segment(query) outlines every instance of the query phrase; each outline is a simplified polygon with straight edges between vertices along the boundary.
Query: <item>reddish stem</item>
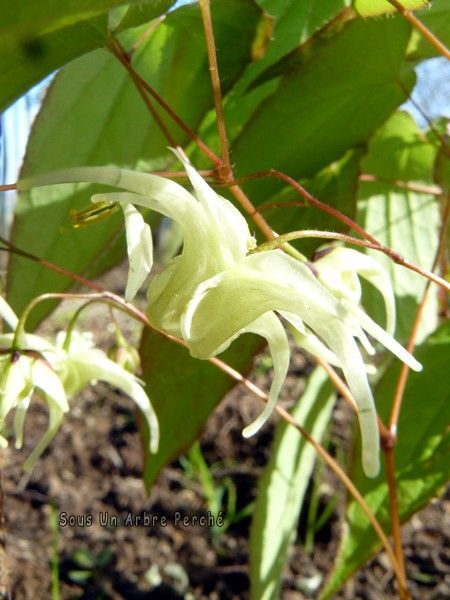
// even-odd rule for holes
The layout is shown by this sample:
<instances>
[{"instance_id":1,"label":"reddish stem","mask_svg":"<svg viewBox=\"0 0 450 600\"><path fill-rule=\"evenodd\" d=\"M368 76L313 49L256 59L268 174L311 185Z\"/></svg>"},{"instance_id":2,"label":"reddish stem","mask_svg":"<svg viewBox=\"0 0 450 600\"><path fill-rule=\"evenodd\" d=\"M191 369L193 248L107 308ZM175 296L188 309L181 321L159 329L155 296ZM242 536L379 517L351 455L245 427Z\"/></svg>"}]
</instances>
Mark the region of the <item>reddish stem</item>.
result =
<instances>
[{"instance_id":1,"label":"reddish stem","mask_svg":"<svg viewBox=\"0 0 450 600\"><path fill-rule=\"evenodd\" d=\"M147 92L152 96L155 101L159 104L175 123L185 132L189 139L193 140L202 152L219 168L223 165L222 161L199 137L175 112L165 101L132 67L128 56L123 48L116 39L112 39L110 43L110 47L113 53L125 68L133 79Z\"/></svg>"}]
</instances>

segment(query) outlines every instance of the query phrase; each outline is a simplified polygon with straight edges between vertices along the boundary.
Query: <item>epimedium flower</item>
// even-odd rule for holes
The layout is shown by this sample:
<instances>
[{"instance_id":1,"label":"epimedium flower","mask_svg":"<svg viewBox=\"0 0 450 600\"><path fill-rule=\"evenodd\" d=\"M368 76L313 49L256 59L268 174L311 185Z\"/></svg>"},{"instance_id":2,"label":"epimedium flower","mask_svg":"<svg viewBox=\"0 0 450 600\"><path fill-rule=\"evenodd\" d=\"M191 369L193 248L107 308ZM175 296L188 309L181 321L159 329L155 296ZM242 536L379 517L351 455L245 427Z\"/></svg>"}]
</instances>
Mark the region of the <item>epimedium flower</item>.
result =
<instances>
[{"instance_id":1,"label":"epimedium flower","mask_svg":"<svg viewBox=\"0 0 450 600\"><path fill-rule=\"evenodd\" d=\"M4 353L0 355L0 428L2 428L9 412L15 409L14 422L15 444L18 449L23 445L23 431L25 418L33 393L38 392L47 402L49 413L49 422L47 430L24 464L24 469L28 471L32 469L36 462L58 431L65 413L69 411L69 400L89 385L99 380L106 382L119 389L132 398L145 417L150 431L150 451L154 453L158 449L159 435L158 422L149 399L140 382L132 373L110 360L104 352L93 345L92 336L72 330L69 335L60 331L54 344L40 336L31 334L22 334L19 348L13 348L15 341L14 333L0 335L0 347ZM8 323L12 329L17 329L17 318L5 301L0 299L0 314ZM0 445L7 446L7 440L0 435Z\"/></svg>"},{"instance_id":2,"label":"epimedium flower","mask_svg":"<svg viewBox=\"0 0 450 600\"><path fill-rule=\"evenodd\" d=\"M85 181L115 186L126 192L93 195L92 202L122 206L125 218L128 250L132 247L127 287L129 300L143 282L151 268L151 261L140 260L148 255L149 233L144 233L146 226L129 206L140 206L159 212L179 223L183 236L183 249L164 270L152 279L148 291L148 318L155 328L183 338L194 358L206 359L221 353L241 334L249 332L262 336L267 340L274 364L274 374L267 405L258 418L242 431L245 437L252 435L265 423L273 409L288 371L290 352L287 336L280 317L286 320L296 329L303 344L313 354L324 357L342 369L357 406L362 438L363 465L367 475L375 476L379 469L379 439L376 411L366 372L366 366L356 340L360 341L369 352L373 351L365 331L388 348L412 368L419 371L420 364L361 309L359 275L365 277L383 293L387 311L388 329L392 334L395 318L393 298L389 282L373 259L355 251L343 249L317 261L318 277L304 264L278 249L255 252L255 241L243 216L229 201L219 196L193 168L183 154L177 152L193 187L193 195L175 182L157 176L109 167L71 169L20 182L19 189L55 183ZM138 223L138 228L132 225L131 218Z\"/></svg>"}]
</instances>

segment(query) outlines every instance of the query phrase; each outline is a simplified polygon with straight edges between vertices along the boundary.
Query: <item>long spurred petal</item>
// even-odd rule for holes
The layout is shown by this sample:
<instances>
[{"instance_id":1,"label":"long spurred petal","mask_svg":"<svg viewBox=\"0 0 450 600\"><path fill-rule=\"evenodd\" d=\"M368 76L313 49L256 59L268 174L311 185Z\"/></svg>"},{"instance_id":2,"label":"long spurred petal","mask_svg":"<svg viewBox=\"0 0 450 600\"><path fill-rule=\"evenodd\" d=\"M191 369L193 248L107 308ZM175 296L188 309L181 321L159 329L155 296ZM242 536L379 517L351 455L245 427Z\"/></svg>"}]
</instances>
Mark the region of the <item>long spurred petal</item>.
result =
<instances>
[{"instance_id":1,"label":"long spurred petal","mask_svg":"<svg viewBox=\"0 0 450 600\"><path fill-rule=\"evenodd\" d=\"M307 267L282 252L276 250L247 256L239 265L212 278L199 286L187 308L183 321L182 331L193 355L202 358L210 357L229 339L248 326L264 313L272 310L293 312L324 341L340 362L358 408L363 440L363 459L366 473L372 477L378 472L379 460L379 440L376 413L363 362L355 341L342 321L337 300L316 280ZM219 320L217 315L227 315Z\"/></svg>"}]
</instances>

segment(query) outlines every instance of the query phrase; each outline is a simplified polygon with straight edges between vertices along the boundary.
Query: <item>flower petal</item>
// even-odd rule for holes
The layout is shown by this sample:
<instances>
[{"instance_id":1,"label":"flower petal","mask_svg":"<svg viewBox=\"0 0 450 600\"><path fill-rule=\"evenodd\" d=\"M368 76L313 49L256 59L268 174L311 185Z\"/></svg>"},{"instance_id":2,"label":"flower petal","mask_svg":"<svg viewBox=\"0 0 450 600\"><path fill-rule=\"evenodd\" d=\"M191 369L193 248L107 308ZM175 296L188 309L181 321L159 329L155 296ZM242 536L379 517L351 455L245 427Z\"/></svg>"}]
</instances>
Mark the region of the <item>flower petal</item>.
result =
<instances>
[{"instance_id":1,"label":"flower petal","mask_svg":"<svg viewBox=\"0 0 450 600\"><path fill-rule=\"evenodd\" d=\"M23 442L23 438L24 424L26 413L29 407L31 399L31 393L25 397L21 399L16 408L14 416L14 422L15 444L16 449L22 448Z\"/></svg>"},{"instance_id":2,"label":"flower petal","mask_svg":"<svg viewBox=\"0 0 450 600\"><path fill-rule=\"evenodd\" d=\"M386 329L392 336L395 329L396 314L394 293L389 275L383 267L370 255L351 249L338 246L334 248L328 253L313 262L319 273L319 277L334 293L358 303L361 296L361 288L357 278L357 274L369 281L381 294L384 300L386 313Z\"/></svg>"},{"instance_id":3,"label":"flower petal","mask_svg":"<svg viewBox=\"0 0 450 600\"><path fill-rule=\"evenodd\" d=\"M229 260L231 264L244 257L247 253L251 237L247 222L243 216L230 201L218 195L207 183L192 166L184 154L179 149L174 151L175 155L179 158L183 165L194 189L195 195L198 200L204 209L209 223L214 230L217 242L222 247L223 251L227 250L230 254Z\"/></svg>"},{"instance_id":4,"label":"flower petal","mask_svg":"<svg viewBox=\"0 0 450 600\"><path fill-rule=\"evenodd\" d=\"M79 374L79 378L81 382L87 383L94 380L104 381L121 390L131 398L132 398L144 415L148 424L150 432L150 450L153 454L157 451L159 443L159 429L157 417L154 411L149 398L141 385L133 374L127 371L112 361L101 351L97 349L92 349L86 352L78 354L72 354L69 347L69 354Z\"/></svg>"},{"instance_id":5,"label":"flower petal","mask_svg":"<svg viewBox=\"0 0 450 600\"><path fill-rule=\"evenodd\" d=\"M324 341L340 362L357 406L363 441L363 462L366 473L371 477L377 474L379 466L379 439L376 413L363 362L355 341L340 317L337 301L314 277L306 266L278 250L247 256L239 265L216 276L198 286L182 320L182 332L192 354L200 358L207 358L215 353L227 340L251 324L261 315L271 310L286 311L295 314Z\"/></svg>"},{"instance_id":6,"label":"flower petal","mask_svg":"<svg viewBox=\"0 0 450 600\"><path fill-rule=\"evenodd\" d=\"M255 434L265 423L272 413L277 401L286 377L290 360L290 352L289 343L284 329L279 320L273 312L269 312L260 317L256 320L247 328L243 332L254 333L263 337L267 340L273 361L274 369L274 374L273 379L269 393L269 400L262 412L255 421L246 427L242 433L244 437L248 438Z\"/></svg>"},{"instance_id":7,"label":"flower petal","mask_svg":"<svg viewBox=\"0 0 450 600\"><path fill-rule=\"evenodd\" d=\"M0 298L0 317L9 325L12 330L16 329L18 323L18 319L16 315L12 309L6 301L1 295Z\"/></svg>"},{"instance_id":8,"label":"flower petal","mask_svg":"<svg viewBox=\"0 0 450 600\"><path fill-rule=\"evenodd\" d=\"M32 389L32 385L29 378L31 360L27 357L23 356L19 356L12 364L9 356L2 366L0 398L0 426L2 426L5 419L9 412L20 402L22 398L29 394Z\"/></svg>"},{"instance_id":9,"label":"flower petal","mask_svg":"<svg viewBox=\"0 0 450 600\"><path fill-rule=\"evenodd\" d=\"M30 376L30 380L33 386L38 388L44 392L49 400L50 398L63 414L68 411L69 407L64 387L60 378L50 365L45 362L41 359L34 359L31 365Z\"/></svg>"},{"instance_id":10,"label":"flower petal","mask_svg":"<svg viewBox=\"0 0 450 600\"><path fill-rule=\"evenodd\" d=\"M281 316L286 319L291 326L291 332L297 345L305 350L312 355L317 357L334 366L340 367L341 366L339 361L335 354L330 350L312 333L306 329L302 321L295 315L286 311L280 311Z\"/></svg>"},{"instance_id":11,"label":"flower petal","mask_svg":"<svg viewBox=\"0 0 450 600\"><path fill-rule=\"evenodd\" d=\"M24 471L29 472L33 469L37 461L48 446L56 434L61 424L64 414L61 410L59 404L55 403L52 398L48 398L49 416L49 423L48 428L25 462L23 466Z\"/></svg>"},{"instance_id":12,"label":"flower petal","mask_svg":"<svg viewBox=\"0 0 450 600\"><path fill-rule=\"evenodd\" d=\"M383 346L389 350L412 369L416 371L422 371L422 365L400 344L390 335L368 316L363 310L356 306L351 301L341 300L342 303L348 312L354 316L362 328L368 332L372 337L380 342Z\"/></svg>"},{"instance_id":13,"label":"flower petal","mask_svg":"<svg viewBox=\"0 0 450 600\"><path fill-rule=\"evenodd\" d=\"M153 247L152 236L150 226L146 224L141 214L136 210L132 204L122 204L125 220L127 247L127 252L129 260L129 270L127 283L125 293L125 300L128 302L133 299L144 282L151 270L153 263Z\"/></svg>"}]
</instances>

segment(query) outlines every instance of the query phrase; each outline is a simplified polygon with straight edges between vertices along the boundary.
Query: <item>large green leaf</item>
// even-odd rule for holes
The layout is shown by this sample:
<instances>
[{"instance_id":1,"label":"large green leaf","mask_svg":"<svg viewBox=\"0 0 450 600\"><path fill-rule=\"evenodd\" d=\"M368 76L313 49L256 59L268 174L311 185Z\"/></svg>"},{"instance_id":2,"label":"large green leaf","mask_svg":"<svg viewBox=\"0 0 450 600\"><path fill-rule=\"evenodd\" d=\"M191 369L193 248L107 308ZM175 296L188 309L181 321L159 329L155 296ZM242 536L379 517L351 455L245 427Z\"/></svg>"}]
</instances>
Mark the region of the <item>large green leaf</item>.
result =
<instances>
[{"instance_id":1,"label":"large green leaf","mask_svg":"<svg viewBox=\"0 0 450 600\"><path fill-rule=\"evenodd\" d=\"M316 35L320 36L322 31L330 21L335 20L336 16L346 4L346 0L326 0L319 3L314 0L307 0L300 2L296 0L258 0L257 3L267 12L260 22L252 50L253 60L224 102L225 119L229 139L234 140L261 103L277 90L276 80L263 83L258 79L273 65L300 46L310 44ZM212 145L215 139L215 115L212 111L202 125L200 132L202 138Z\"/></svg>"},{"instance_id":2,"label":"large green leaf","mask_svg":"<svg viewBox=\"0 0 450 600\"><path fill-rule=\"evenodd\" d=\"M275 168L286 172L295 178L310 177L321 168L340 157L350 147L363 143L405 98L405 89L410 89L414 78L412 72L404 67L404 55L410 32L410 25L397 18L384 18L374 21L353 20L346 25L341 33L320 44L310 58L295 67L283 77L278 90L262 104L241 132L233 147L233 156L240 174L246 174L263 169ZM265 199L279 188L279 183L271 179L247 184L247 188L256 203Z\"/></svg>"},{"instance_id":3,"label":"large green leaf","mask_svg":"<svg viewBox=\"0 0 450 600\"><path fill-rule=\"evenodd\" d=\"M296 0L259 0L258 4L275 19L275 23L270 33L266 51L262 55L259 61L252 65L252 79L258 74L304 43L329 22L341 10L347 5L346 0L323 0L319 2L312 0L307 0L300 2Z\"/></svg>"},{"instance_id":4,"label":"large green leaf","mask_svg":"<svg viewBox=\"0 0 450 600\"><path fill-rule=\"evenodd\" d=\"M148 454L148 445L145 441L148 432L144 432L144 480L148 490L164 466L189 448L198 436L207 418L226 393L236 382L229 376L207 361L192 358L187 349L176 344L146 329L141 340L140 352L144 379L148 393L159 420L160 432L160 444L157 454ZM252 365L254 355L266 343L256 336L243 335L220 357L244 375L248 373Z\"/></svg>"},{"instance_id":5,"label":"large green leaf","mask_svg":"<svg viewBox=\"0 0 450 600\"><path fill-rule=\"evenodd\" d=\"M110 26L113 30L115 34L128 28L135 27L143 23L147 23L162 14L166 12L175 4L176 0L143 0L132 3L127 6L120 6L115 11L111 11L110 16Z\"/></svg>"},{"instance_id":6,"label":"large green leaf","mask_svg":"<svg viewBox=\"0 0 450 600\"><path fill-rule=\"evenodd\" d=\"M57 75L34 125L21 175L25 177L70 166L113 164L125 167L151 169L166 168L173 158L167 148L168 142L150 116L125 71L113 56L101 49L67 66ZM78 209L88 204L95 187L67 185L35 190L20 198L11 239L16 245L74 271L92 277L118 261L123 254L124 245L114 243L122 228L120 215L83 229L71 229L69 214L71 208ZM134 66L159 92L183 120L195 129L212 104L205 46L201 35L191 36L192 31L201 31L201 21L197 6L187 6L171 14L138 49L134 56ZM224 90L228 90L248 62L251 41L259 14L251 1L221 0L215 3L214 20ZM69 280L26 260L13 256L10 261L8 295L11 303L19 313L31 298L44 292L65 290L71 285ZM36 324L52 307L42 304L32 315L31 325ZM179 144L183 144L187 137L169 124L170 130ZM222 52L231 39L235 39L232 51ZM45 223L45 235L41 234Z\"/></svg>"},{"instance_id":7,"label":"large green leaf","mask_svg":"<svg viewBox=\"0 0 450 600\"><path fill-rule=\"evenodd\" d=\"M394 184L395 180L423 184L433 183L433 170L437 151L434 145L427 140L410 115L400 112L393 115L383 127L378 131L370 142L368 152L361 165L363 173L374 176L380 180L361 182L359 191L360 221L367 231L383 243L392 248L408 259L427 269L431 268L437 247L440 218L438 199L433 195L409 190ZM418 303L422 295L426 281L423 277L405 268L395 264L386 256L374 252L378 261L382 263L390 274L397 302L397 338L404 341L409 333ZM437 290L433 287L424 313L420 332L421 338L435 329L437 322ZM384 322L383 310L377 291L368 290L364 300L369 313L380 322Z\"/></svg>"},{"instance_id":8,"label":"large green leaf","mask_svg":"<svg viewBox=\"0 0 450 600\"><path fill-rule=\"evenodd\" d=\"M260 479L256 503L252 522L250 542L250 561L251 597L257 600L278 599L282 572L290 544L293 540L296 530L296 525L307 487L314 465L316 456L314 448L306 442L296 429L281 421L277 427L269 461ZM309 378L305 391L292 411L292 415L313 437L316 441L320 442L328 424L335 398L330 380L322 369L317 368Z\"/></svg>"},{"instance_id":9,"label":"large green leaf","mask_svg":"<svg viewBox=\"0 0 450 600\"><path fill-rule=\"evenodd\" d=\"M24 0L18 4L0 0L1 23L0 28L0 112L33 85L60 67L78 57L106 44L108 37L108 15L103 13L118 5L124 4L123 0L90 0L57 2L56 0L46 0L37 2L33 0ZM168 9L168 3L160 0L147 0L154 9L148 16L154 17ZM131 1L130 12L137 0Z\"/></svg>"},{"instance_id":10,"label":"large green leaf","mask_svg":"<svg viewBox=\"0 0 450 600\"><path fill-rule=\"evenodd\" d=\"M0 0L0 11L2 18L0 25L0 35L4 40L5 37L18 38L33 37L41 33L47 33L99 15L120 4L136 3L140 0L66 0L62 2L58 0L22 0L18 3L14 3L7 0Z\"/></svg>"},{"instance_id":11,"label":"large green leaf","mask_svg":"<svg viewBox=\"0 0 450 600\"><path fill-rule=\"evenodd\" d=\"M400 515L403 522L438 494L448 479L448 467L450 463L450 438L448 427L450 420L450 390L448 384L448 366L450 362L450 321L446 323L417 350L416 355L423 366L423 372L410 374L403 401L398 427L398 441L396 449L396 474ZM349 576L366 562L380 546L377 536L357 503L351 499L347 511L347 524L335 568L321 598L332 598L335 592ZM386 475L384 467L377 479L369 479L364 476L358 452L355 452L356 460L351 478L388 534L390 529ZM375 393L379 413L384 420L388 416L399 373L400 366L398 362L385 373Z\"/></svg>"}]
</instances>

